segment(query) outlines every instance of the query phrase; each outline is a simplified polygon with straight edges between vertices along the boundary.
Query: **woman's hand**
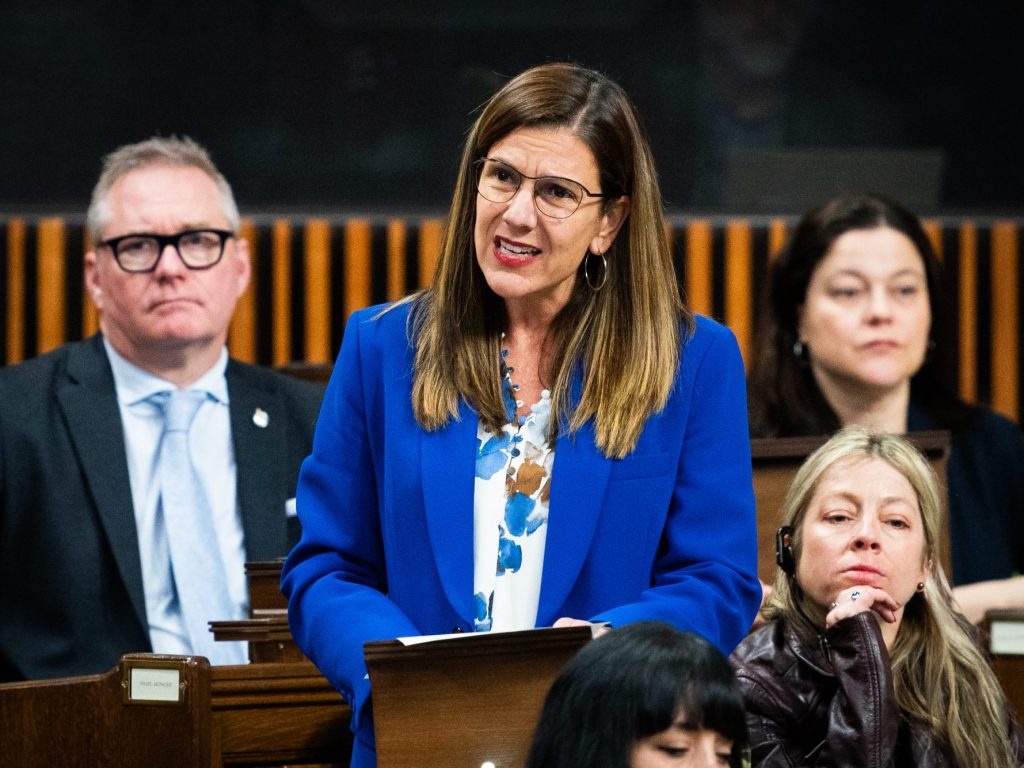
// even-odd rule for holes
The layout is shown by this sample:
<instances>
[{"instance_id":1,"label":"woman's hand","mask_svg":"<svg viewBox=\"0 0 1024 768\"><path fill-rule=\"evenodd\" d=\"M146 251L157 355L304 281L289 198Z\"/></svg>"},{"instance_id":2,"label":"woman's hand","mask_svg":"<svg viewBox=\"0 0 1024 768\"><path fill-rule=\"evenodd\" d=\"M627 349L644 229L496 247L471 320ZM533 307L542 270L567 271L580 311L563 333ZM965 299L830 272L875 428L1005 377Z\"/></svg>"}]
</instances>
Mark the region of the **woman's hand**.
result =
<instances>
[{"instance_id":1,"label":"woman's hand","mask_svg":"<svg viewBox=\"0 0 1024 768\"><path fill-rule=\"evenodd\" d=\"M554 622L552 626L556 628L562 627L583 626L588 626L592 627L592 637L595 639L608 632L611 628L608 624L602 623L595 623L583 620L567 617L561 617Z\"/></svg>"},{"instance_id":2,"label":"woman's hand","mask_svg":"<svg viewBox=\"0 0 1024 768\"><path fill-rule=\"evenodd\" d=\"M873 611L883 620L891 625L897 621L897 612L902 606L884 590L865 585L851 587L840 592L831 605L825 620L827 629L843 619L848 618L862 612Z\"/></svg>"}]
</instances>

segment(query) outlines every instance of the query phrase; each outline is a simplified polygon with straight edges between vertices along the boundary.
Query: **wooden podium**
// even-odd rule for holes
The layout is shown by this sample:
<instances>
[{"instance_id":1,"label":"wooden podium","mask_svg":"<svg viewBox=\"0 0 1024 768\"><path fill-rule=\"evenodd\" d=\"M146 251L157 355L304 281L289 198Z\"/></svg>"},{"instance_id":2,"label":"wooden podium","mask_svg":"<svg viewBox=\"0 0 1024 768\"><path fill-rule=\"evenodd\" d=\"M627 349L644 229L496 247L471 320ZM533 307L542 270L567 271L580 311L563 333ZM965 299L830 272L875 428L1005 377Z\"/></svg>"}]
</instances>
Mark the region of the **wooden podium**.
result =
<instances>
[{"instance_id":1,"label":"wooden podium","mask_svg":"<svg viewBox=\"0 0 1024 768\"><path fill-rule=\"evenodd\" d=\"M73 768L216 768L223 766L316 766L320 768L347 768L351 751L350 710L336 691L296 648L287 629L286 604L278 589L280 563L247 564L253 618L249 621L212 623L217 639L249 641L251 664L211 667L205 658L127 653L116 668L100 675L0 684L0 768L68 767Z\"/></svg>"},{"instance_id":2,"label":"wooden podium","mask_svg":"<svg viewBox=\"0 0 1024 768\"><path fill-rule=\"evenodd\" d=\"M590 626L489 634L483 632L407 646L398 641L366 643L364 650L372 688L375 734L379 768L476 768L489 763L495 768L521 768L525 765L532 738L548 689L567 661L593 636Z\"/></svg>"}]
</instances>

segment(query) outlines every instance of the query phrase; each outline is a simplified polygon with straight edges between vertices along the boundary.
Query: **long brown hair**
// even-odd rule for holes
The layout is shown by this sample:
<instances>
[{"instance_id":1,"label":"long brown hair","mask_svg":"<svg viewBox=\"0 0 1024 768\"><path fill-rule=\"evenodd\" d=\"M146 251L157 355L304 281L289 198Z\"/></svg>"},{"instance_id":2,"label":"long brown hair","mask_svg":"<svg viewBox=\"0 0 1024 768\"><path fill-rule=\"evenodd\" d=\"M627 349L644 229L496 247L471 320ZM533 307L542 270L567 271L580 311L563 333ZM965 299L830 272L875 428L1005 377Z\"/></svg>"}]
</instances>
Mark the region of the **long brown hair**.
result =
<instances>
[{"instance_id":1,"label":"long brown hair","mask_svg":"<svg viewBox=\"0 0 1024 768\"><path fill-rule=\"evenodd\" d=\"M758 322L748 382L749 416L752 436L786 436L831 434L842 425L817 385L808 363L793 350L798 338L799 314L813 275L838 238L849 231L888 228L907 236L923 262L932 320L929 335L929 352L922 366L911 379L911 399L923 406L942 428L959 429L975 411L956 396L953 332L943 299L946 295L941 264L918 218L898 203L876 196L849 196L836 198L807 212L799 221L787 243L770 269L767 291Z\"/></svg>"},{"instance_id":2,"label":"long brown hair","mask_svg":"<svg viewBox=\"0 0 1024 768\"><path fill-rule=\"evenodd\" d=\"M598 72L572 64L556 63L537 66L513 78L488 101L466 139L451 208L432 287L407 299L413 303L409 329L416 348L412 402L416 418L426 430L437 429L458 415L459 399L466 399L486 426L498 430L508 419L501 392L499 361L500 335L506 319L503 300L489 289L473 253L478 173L476 164L498 140L523 127L567 128L591 150L599 168L601 189L609 207L619 195L631 198L628 218L607 253L607 280L601 291L592 291L583 278L582 260L571 298L554 320L545 348L551 355L552 441L560 431L573 432L594 418L597 445L607 457L623 457L633 449L648 418L665 406L676 378L682 336L692 329L694 319L679 295L662 220L662 201L648 141L632 103L620 86ZM571 391L573 376L582 374L582 390Z\"/></svg>"},{"instance_id":3,"label":"long brown hair","mask_svg":"<svg viewBox=\"0 0 1024 768\"><path fill-rule=\"evenodd\" d=\"M932 563L923 593L915 594L906 605L899 631L890 651L896 703L904 716L930 730L949 750L959 766L1000 766L1016 764L1008 736L1007 701L1000 685L974 639L969 622L953 610L954 599L938 556L944 503L938 480L925 458L909 442L893 434L874 433L859 426L842 429L806 460L795 476L783 504L782 525L791 526L795 562L800 563L802 525L821 476L837 462L852 458L880 458L902 474L914 489L923 522L925 545L923 557ZM799 634L812 643L821 631L814 618L821 612L811 605L794 578L779 570L764 614L769 620L782 618Z\"/></svg>"}]
</instances>

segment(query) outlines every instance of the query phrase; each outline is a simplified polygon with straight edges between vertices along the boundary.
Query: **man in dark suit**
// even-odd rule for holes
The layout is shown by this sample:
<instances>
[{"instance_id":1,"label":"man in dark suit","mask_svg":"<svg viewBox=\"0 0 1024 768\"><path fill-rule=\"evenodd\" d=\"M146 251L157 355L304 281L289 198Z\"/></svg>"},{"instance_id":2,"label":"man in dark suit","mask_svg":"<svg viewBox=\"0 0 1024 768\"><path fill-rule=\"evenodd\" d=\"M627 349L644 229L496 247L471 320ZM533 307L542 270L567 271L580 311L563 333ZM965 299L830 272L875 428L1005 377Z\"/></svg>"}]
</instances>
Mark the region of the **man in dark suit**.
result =
<instances>
[{"instance_id":1,"label":"man in dark suit","mask_svg":"<svg viewBox=\"0 0 1024 768\"><path fill-rule=\"evenodd\" d=\"M222 592L229 615L208 616L208 620L242 618L249 603L242 565L285 555L298 536L293 502L299 465L309 451L322 392L320 387L229 359L225 347L230 317L251 276L247 243L237 237L238 214L230 188L202 148L189 139L157 138L121 148L107 157L89 209L88 224L94 245L85 258L85 284L100 313L101 333L0 372L0 680L32 679L106 672L125 652L197 653L205 647L183 618L181 575L200 570L203 585ZM198 541L190 555L209 542L211 557L197 565L183 565L167 541L174 522L161 455L165 432L162 402L187 389L198 403L188 431L189 470L181 473L180 483L198 494L211 541ZM219 664L244 661L244 650L235 644L218 643L209 657Z\"/></svg>"}]
</instances>

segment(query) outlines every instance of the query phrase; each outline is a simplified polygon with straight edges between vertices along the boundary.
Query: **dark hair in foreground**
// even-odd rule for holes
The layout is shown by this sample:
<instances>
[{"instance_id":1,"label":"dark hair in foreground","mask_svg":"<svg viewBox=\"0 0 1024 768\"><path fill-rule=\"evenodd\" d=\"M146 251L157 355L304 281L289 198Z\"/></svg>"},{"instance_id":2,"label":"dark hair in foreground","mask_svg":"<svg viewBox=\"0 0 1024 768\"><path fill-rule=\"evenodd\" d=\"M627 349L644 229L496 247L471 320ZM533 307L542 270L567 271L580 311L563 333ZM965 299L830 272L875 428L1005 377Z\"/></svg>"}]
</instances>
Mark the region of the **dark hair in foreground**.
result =
<instances>
[{"instance_id":1,"label":"dark hair in foreground","mask_svg":"<svg viewBox=\"0 0 1024 768\"><path fill-rule=\"evenodd\" d=\"M739 768L748 745L743 698L728 661L711 643L696 634L682 632L662 622L640 622L615 629L581 649L566 666L548 693L529 757L528 768L576 768L580 766L601 766L605 768L629 768L632 749L638 741L667 729L682 714L695 728L713 730L733 743L730 765Z\"/></svg>"},{"instance_id":2,"label":"dark hair in foreground","mask_svg":"<svg viewBox=\"0 0 1024 768\"><path fill-rule=\"evenodd\" d=\"M751 434L755 436L790 436L830 434L842 426L817 385L808 362L794 353L794 345L798 340L799 314L813 275L838 238L849 231L887 228L903 234L911 241L923 262L932 317L927 358L911 380L911 399L923 406L942 428L956 429L965 425L974 411L956 395L953 332L945 307L942 266L928 237L917 217L897 203L878 196L838 197L804 214L772 266L758 324L748 385Z\"/></svg>"}]
</instances>

